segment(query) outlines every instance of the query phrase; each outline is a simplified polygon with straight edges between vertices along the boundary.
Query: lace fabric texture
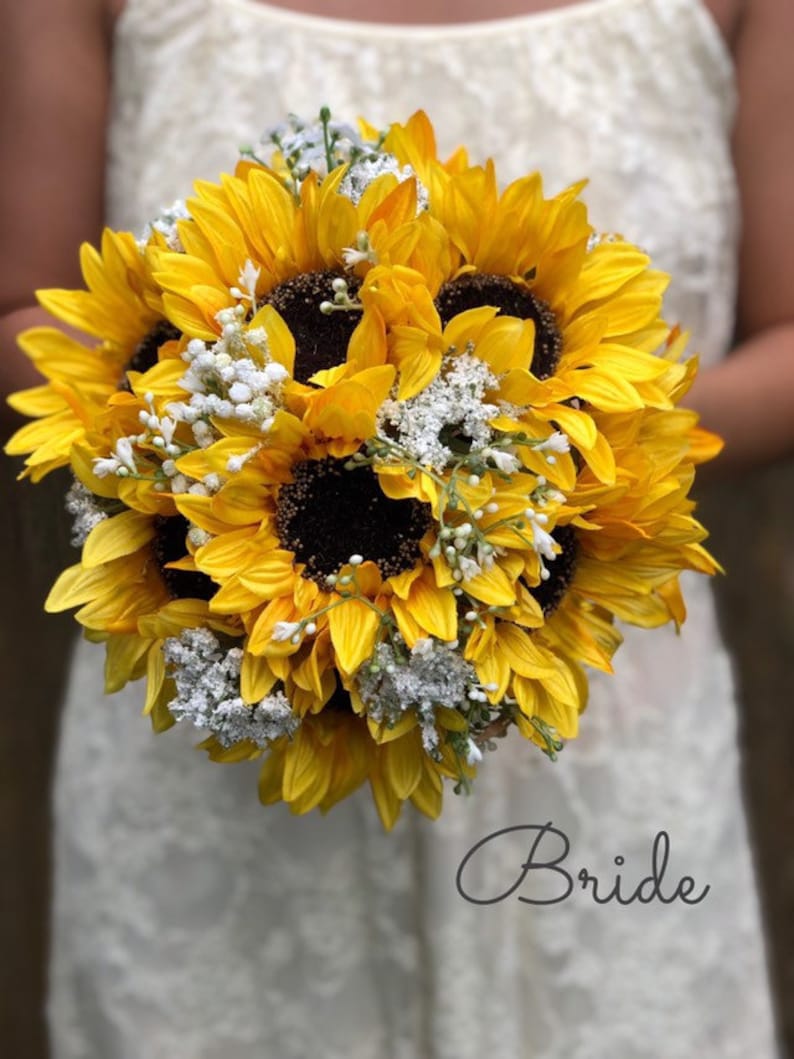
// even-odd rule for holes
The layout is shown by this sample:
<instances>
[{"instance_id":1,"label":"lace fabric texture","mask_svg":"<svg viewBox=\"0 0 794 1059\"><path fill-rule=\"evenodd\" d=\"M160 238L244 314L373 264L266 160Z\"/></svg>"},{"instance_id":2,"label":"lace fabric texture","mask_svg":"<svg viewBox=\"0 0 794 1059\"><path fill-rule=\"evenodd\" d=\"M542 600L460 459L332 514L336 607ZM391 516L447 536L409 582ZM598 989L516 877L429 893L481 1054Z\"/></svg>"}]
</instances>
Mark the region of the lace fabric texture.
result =
<instances>
[{"instance_id":1,"label":"lace fabric texture","mask_svg":"<svg viewBox=\"0 0 794 1059\"><path fill-rule=\"evenodd\" d=\"M448 793L442 819L431 824L408 806L391 835L383 834L366 788L323 816L294 817L281 806L262 808L256 798L257 765L217 766L191 748L197 733L180 727L156 738L140 714L140 689L104 699L99 648L77 648L64 717L56 789L56 877L49 1017L55 1059L301 1059L316 1054L328 1059L660 1059L765 1059L776 1055L759 915L740 789L732 674L717 632L709 586L695 576L684 579L689 616L683 632L627 630L613 677L595 676L580 735L554 764L512 735L484 762L472 797ZM494 156L504 181L537 166L549 191L589 176L585 195L595 225L639 242L673 276L666 316L686 324L707 361L724 353L733 327L737 201L728 143L734 92L730 60L705 9L695 0L610 0L473 27L370 27L296 15L249 0L130 0L117 30L108 202L110 224L136 229L200 177L214 178L233 163L237 147L291 110L311 116L326 102L336 114L387 123L423 105L436 124L443 150L466 141L474 157ZM549 821L566 833L572 848L563 865L577 884L572 896L556 905L536 906L516 900L540 892L534 877L500 903L472 904L456 891L457 868L471 846L499 829ZM672 844L663 890L669 895L683 874L711 890L701 903L596 904L575 879L581 867L602 878L602 896L621 872L625 896L650 872L652 841L664 829ZM465 877L470 896L500 895L516 881L529 849L526 831L492 843Z\"/></svg>"}]
</instances>

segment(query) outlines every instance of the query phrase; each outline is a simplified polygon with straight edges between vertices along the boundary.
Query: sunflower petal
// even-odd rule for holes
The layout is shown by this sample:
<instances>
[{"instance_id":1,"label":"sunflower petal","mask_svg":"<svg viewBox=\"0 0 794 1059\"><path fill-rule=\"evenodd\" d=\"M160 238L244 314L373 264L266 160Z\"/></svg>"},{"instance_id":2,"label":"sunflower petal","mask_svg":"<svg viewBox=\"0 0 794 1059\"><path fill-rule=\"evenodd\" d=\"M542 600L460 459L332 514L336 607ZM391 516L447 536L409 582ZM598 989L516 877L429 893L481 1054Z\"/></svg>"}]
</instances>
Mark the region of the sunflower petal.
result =
<instances>
[{"instance_id":1,"label":"sunflower petal","mask_svg":"<svg viewBox=\"0 0 794 1059\"><path fill-rule=\"evenodd\" d=\"M155 537L156 532L153 519L148 515L130 510L99 522L90 533L83 546L83 565L88 568L95 567L136 551Z\"/></svg>"},{"instance_id":2,"label":"sunflower petal","mask_svg":"<svg viewBox=\"0 0 794 1059\"><path fill-rule=\"evenodd\" d=\"M343 673L353 674L373 652L378 631L380 627L380 617L377 612L358 599L350 599L330 610L328 614L329 628L338 666Z\"/></svg>"}]
</instances>

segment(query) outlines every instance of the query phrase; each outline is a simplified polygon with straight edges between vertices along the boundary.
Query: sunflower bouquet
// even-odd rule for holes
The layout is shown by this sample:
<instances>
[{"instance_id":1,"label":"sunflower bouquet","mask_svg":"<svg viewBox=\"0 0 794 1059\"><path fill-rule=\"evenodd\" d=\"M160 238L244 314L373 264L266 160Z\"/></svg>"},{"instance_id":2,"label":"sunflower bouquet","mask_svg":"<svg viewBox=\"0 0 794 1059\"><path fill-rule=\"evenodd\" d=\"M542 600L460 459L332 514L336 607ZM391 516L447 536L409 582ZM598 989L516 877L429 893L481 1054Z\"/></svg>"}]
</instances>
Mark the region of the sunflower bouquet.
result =
<instances>
[{"instance_id":1,"label":"sunflower bouquet","mask_svg":"<svg viewBox=\"0 0 794 1059\"><path fill-rule=\"evenodd\" d=\"M444 778L468 791L484 751L510 729L552 757L576 733L588 690L585 666L608 671L621 638L614 619L649 627L684 620L679 571L715 572L688 495L696 466L720 447L678 403L694 378L696 359L683 359L685 338L660 318L666 279L634 245L592 231L578 185L545 199L539 174L526 175L500 191L493 163L471 165L463 149L441 163L430 123L422 112L387 132L339 125L324 111L313 125L292 118L242 154L233 176L196 184L194 197L163 212L142 237L106 230L99 249L81 248L86 290L39 292L40 303L56 317L99 341L86 345L51 326L26 331L20 345L48 381L11 398L13 407L33 418L7 445L34 481L67 464L75 478L66 500L82 558L58 577L45 606L53 612L73 607L88 639L106 644L106 690L146 677L145 710L158 732L186 720L204 730L210 758L226 762L262 758L259 793L264 804L284 800L295 813L328 809L368 780L385 828L392 827L406 799L431 818L441 812Z\"/></svg>"}]
</instances>

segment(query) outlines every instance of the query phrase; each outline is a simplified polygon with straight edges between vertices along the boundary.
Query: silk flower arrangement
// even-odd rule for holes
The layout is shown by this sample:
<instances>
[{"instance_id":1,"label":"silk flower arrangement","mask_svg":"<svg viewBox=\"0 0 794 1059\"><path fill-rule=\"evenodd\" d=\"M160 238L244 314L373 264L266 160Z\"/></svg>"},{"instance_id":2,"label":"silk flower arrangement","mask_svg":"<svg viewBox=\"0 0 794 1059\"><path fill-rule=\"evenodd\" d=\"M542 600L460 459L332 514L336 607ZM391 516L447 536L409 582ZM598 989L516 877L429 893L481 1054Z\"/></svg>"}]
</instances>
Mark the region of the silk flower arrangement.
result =
<instances>
[{"instance_id":1,"label":"silk flower arrangement","mask_svg":"<svg viewBox=\"0 0 794 1059\"><path fill-rule=\"evenodd\" d=\"M45 604L51 612L75 607L86 638L106 644L106 690L146 677L145 707L157 732L190 721L208 735L201 745L216 762L262 758L258 795L264 804L285 800L294 813L328 809L368 781L385 828L393 826L406 799L431 818L440 814L445 777L468 792L486 749L511 730L553 758L576 732L588 695L587 667L608 671L621 638L615 619L648 628L685 619L679 571L715 572L689 494L697 464L715 455L720 446L679 403L695 376L696 359L684 359L685 338L660 318L666 279L634 245L593 232L577 185L548 200L536 172L500 190L493 164L471 165L464 149L442 164L423 112L381 134L362 121L358 130L335 123L325 110L316 124L291 120L272 131L217 183L198 182L193 198L162 213L142 238L106 229L99 249L82 246L83 291L39 291L40 303L56 317L98 340L89 346L50 326L27 330L19 342L47 382L10 398L14 408L33 418L7 444L34 482L68 464L75 478L66 500L82 559L59 576Z\"/></svg>"}]
</instances>

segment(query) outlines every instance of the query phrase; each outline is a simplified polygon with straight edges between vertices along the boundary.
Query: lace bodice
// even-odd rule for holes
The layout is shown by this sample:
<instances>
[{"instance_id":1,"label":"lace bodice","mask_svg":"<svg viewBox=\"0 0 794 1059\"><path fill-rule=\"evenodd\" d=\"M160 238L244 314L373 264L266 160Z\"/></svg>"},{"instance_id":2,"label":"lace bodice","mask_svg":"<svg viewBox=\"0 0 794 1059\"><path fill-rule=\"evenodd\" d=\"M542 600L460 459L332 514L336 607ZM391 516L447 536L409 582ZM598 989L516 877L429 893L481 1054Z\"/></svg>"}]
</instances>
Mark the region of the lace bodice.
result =
<instances>
[{"instance_id":1,"label":"lace bodice","mask_svg":"<svg viewBox=\"0 0 794 1059\"><path fill-rule=\"evenodd\" d=\"M732 681L706 584L687 579L690 614L684 633L628 631L614 678L596 677L581 735L553 765L512 736L484 762L473 798L449 797L441 820L433 824L408 810L390 835L383 835L366 790L322 816L292 818L283 805L263 809L256 801L256 765L215 766L189 749L195 734L180 727L155 738L140 715L139 689L102 700L100 650L87 644L78 650L64 719L57 787L56 897L51 1022L57 1059L306 1059L472 1059L486 1054L496 1059L767 1059L775 1055L757 908L739 788ZM130 0L117 28L108 192L109 223L136 229L200 177L213 178L232 165L237 147L292 110L311 117L325 102L339 118L363 114L379 125L428 109L446 151L466 141L474 158L492 154L505 181L537 166L552 191L584 176L593 223L639 242L673 277L666 314L690 328L706 359L722 355L733 329L737 200L728 148L735 90L730 59L701 0L592 0L553 12L467 26L409 28L354 24L292 13L248 0ZM464 902L454 887L458 864L474 843L500 828L552 820L571 839L571 871L583 866L613 881L619 854L629 883L649 873L651 841L661 828L671 834L671 879L688 873L712 889L701 905L597 905L579 893L557 907L533 907L510 899L487 907ZM515 880L527 843L507 843L490 857L477 884L495 894Z\"/></svg>"},{"instance_id":2,"label":"lace bodice","mask_svg":"<svg viewBox=\"0 0 794 1059\"><path fill-rule=\"evenodd\" d=\"M466 142L474 158L493 156L504 181L537 167L552 192L585 176L590 182L585 197L597 228L620 232L646 249L674 278L668 311L685 322L708 357L719 354L732 334L736 200L728 137L735 102L731 62L715 24L699 0L592 0L554 11L492 22L436 27L365 25L294 13L250 0L171 0L165 11L158 0L130 0L118 24L114 118L111 131L108 211L111 225L139 229L165 203L186 195L196 177L213 179L232 165L238 147L290 112L313 116L325 102L340 118L363 114L376 125L401 120L420 107L428 111L438 131L442 153Z\"/></svg>"}]
</instances>

